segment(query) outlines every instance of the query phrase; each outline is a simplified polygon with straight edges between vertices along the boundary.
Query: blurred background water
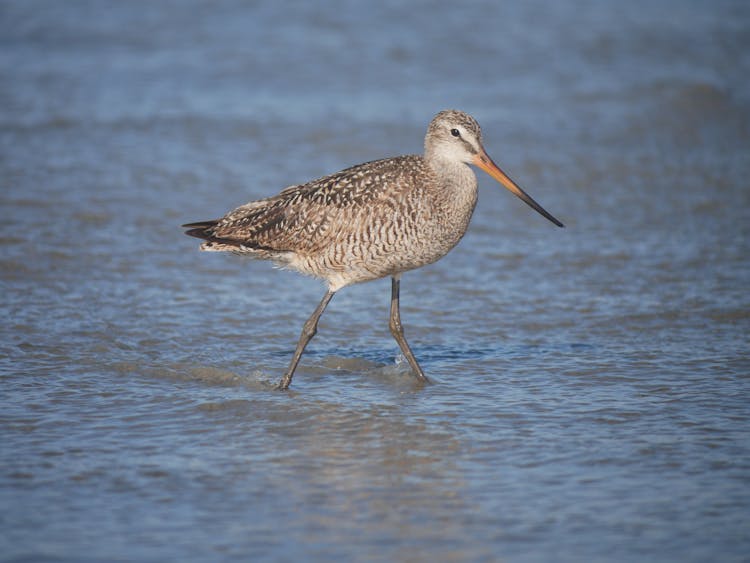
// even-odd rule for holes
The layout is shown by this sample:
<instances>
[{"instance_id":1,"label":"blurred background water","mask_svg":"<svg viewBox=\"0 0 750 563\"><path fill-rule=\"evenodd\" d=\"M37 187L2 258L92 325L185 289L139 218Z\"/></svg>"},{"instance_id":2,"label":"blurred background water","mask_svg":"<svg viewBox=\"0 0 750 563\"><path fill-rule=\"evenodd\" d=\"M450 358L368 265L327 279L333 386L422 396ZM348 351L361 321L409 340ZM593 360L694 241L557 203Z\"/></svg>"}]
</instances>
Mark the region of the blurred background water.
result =
<instances>
[{"instance_id":1,"label":"blurred background water","mask_svg":"<svg viewBox=\"0 0 750 563\"><path fill-rule=\"evenodd\" d=\"M555 561L748 561L750 543L750 5L743 1L409 2L116 2L0 1L0 311L0 397L0 558L4 561L206 560ZM472 113L483 126L486 147L495 160L568 228L559 231L483 175L473 225L458 248L437 264L403 276L402 315L410 342L435 385L417 387L388 332L388 280L348 288L335 296L287 394L271 390L287 365L302 324L324 292L322 284L261 262L201 253L178 225L219 216L239 204L359 162L420 150L426 126L435 112L452 106Z\"/></svg>"}]
</instances>

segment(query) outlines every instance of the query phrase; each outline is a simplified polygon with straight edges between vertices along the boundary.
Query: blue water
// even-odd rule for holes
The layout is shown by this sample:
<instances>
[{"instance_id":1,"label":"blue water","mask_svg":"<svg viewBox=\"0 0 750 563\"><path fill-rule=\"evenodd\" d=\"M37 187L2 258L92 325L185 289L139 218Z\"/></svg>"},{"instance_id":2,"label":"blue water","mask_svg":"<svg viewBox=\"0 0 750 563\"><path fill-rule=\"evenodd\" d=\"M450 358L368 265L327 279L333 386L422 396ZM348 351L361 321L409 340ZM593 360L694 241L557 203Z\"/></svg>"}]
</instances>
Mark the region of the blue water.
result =
<instances>
[{"instance_id":1,"label":"blue water","mask_svg":"<svg viewBox=\"0 0 750 563\"><path fill-rule=\"evenodd\" d=\"M371 7L355 3L99 2L0 2L0 307L4 321L0 329L0 561L222 560L495 561L747 561L750 550L750 71L750 9L745 2L383 2ZM289 361L302 325L325 291L319 282L238 257L201 253L178 225L219 216L238 205L356 163L420 150L426 126L437 110L461 108L480 120L488 153L567 228L558 230L481 174L480 200L468 235L447 258L402 278L402 319L411 345L434 385L417 386L388 331L389 280L347 288L334 297L287 393L272 390Z\"/></svg>"}]
</instances>

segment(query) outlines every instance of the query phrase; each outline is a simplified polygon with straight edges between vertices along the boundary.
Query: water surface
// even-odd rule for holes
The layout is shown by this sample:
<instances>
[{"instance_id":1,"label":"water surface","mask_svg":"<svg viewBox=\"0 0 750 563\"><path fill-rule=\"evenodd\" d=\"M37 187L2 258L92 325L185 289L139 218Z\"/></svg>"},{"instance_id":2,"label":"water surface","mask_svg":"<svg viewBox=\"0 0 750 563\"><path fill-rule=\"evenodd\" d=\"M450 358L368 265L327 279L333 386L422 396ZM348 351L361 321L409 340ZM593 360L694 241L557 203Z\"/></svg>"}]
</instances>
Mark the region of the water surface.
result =
<instances>
[{"instance_id":1,"label":"water surface","mask_svg":"<svg viewBox=\"0 0 750 563\"><path fill-rule=\"evenodd\" d=\"M165 560L744 561L750 551L750 263L750 12L744 2L526 2L515 5L386 2L368 9L345 3L293 6L194 1L177 3L4 2L0 6L0 238L2 423L0 558L7 561ZM202 253L177 227L184 222L217 217L234 206L358 162L420 150L428 119L444 107L464 108L480 120L489 154L567 227L557 230L485 176L470 232L451 255L402 279L402 316L409 340L434 385L417 386L387 329L390 284L385 280L345 289L335 296L287 394L271 389L287 365L302 324L325 292L320 283L258 262Z\"/></svg>"}]
</instances>

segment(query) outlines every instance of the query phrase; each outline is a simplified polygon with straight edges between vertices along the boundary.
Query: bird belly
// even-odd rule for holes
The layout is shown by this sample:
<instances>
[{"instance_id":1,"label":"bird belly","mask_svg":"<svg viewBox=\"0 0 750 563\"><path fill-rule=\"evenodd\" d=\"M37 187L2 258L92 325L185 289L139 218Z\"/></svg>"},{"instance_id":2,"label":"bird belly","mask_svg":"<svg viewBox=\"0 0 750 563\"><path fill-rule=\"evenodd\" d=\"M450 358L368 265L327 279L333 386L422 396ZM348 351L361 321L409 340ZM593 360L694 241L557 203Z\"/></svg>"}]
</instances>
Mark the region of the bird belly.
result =
<instances>
[{"instance_id":1,"label":"bird belly","mask_svg":"<svg viewBox=\"0 0 750 563\"><path fill-rule=\"evenodd\" d=\"M305 274L326 280L331 290L335 291L345 286L394 275L430 264L445 256L461 239L466 231L477 199L473 198L458 208L454 200L449 207L438 207L416 206L413 212L403 213L404 206L393 210L391 214L364 215L350 220L348 227L337 232L323 249L318 248L316 252L308 254L293 252L286 256L281 265Z\"/></svg>"}]
</instances>

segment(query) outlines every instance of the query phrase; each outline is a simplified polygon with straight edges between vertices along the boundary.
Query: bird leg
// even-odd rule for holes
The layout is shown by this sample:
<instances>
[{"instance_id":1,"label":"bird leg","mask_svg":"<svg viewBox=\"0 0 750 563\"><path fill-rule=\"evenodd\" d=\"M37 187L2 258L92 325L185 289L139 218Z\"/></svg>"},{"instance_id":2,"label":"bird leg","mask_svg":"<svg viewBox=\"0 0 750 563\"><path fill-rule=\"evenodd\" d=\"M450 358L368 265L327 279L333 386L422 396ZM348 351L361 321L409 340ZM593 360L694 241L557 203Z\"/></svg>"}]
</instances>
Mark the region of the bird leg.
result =
<instances>
[{"instance_id":1,"label":"bird leg","mask_svg":"<svg viewBox=\"0 0 750 563\"><path fill-rule=\"evenodd\" d=\"M400 280L398 276L392 276L392 291L389 326L391 333L399 345L402 352L408 361L415 375L420 382L429 383L428 379L419 365L411 349L404 336L403 328L401 323L400 314L399 296L400 292Z\"/></svg>"},{"instance_id":2,"label":"bird leg","mask_svg":"<svg viewBox=\"0 0 750 563\"><path fill-rule=\"evenodd\" d=\"M319 319L336 292L328 290L319 304L313 313L305 323L295 351L290 364L286 372L279 383L278 388L285 391L290 385L296 368L307 345L316 333Z\"/></svg>"}]
</instances>

